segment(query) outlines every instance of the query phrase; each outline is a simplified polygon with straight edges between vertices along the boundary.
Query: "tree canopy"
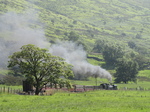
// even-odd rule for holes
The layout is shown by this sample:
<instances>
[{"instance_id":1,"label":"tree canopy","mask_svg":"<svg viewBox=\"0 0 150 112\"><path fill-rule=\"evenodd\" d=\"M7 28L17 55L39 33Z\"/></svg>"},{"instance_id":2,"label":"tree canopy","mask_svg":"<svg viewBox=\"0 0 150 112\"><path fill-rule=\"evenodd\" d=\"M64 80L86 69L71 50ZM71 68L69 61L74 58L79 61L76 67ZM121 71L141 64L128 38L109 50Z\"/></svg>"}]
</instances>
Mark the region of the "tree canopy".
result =
<instances>
[{"instance_id":1,"label":"tree canopy","mask_svg":"<svg viewBox=\"0 0 150 112\"><path fill-rule=\"evenodd\" d=\"M112 45L108 45L110 46L106 46L104 51L103 52L103 57L106 62L106 64L115 65L116 64L118 59L120 58L124 58L123 57L125 54L124 50L122 50L124 49L120 47L122 46Z\"/></svg>"},{"instance_id":2,"label":"tree canopy","mask_svg":"<svg viewBox=\"0 0 150 112\"><path fill-rule=\"evenodd\" d=\"M10 58L9 62L8 60L8 67L11 68L15 66L17 66L20 70L23 75L25 75L26 79L31 83L32 83L35 88L35 93L37 96L42 89L44 85L48 83L55 84L66 84L69 88L69 82L67 79L68 77L73 76L72 67L72 66L63 61L65 60L59 57L55 56L54 56L49 53L48 54L48 50L39 48L34 45L29 44L21 47L21 51L16 52L8 58Z\"/></svg>"},{"instance_id":3,"label":"tree canopy","mask_svg":"<svg viewBox=\"0 0 150 112\"><path fill-rule=\"evenodd\" d=\"M72 30L69 34L68 39L69 37L69 41L73 41L74 42L78 40L79 36L78 34L73 31Z\"/></svg>"},{"instance_id":4,"label":"tree canopy","mask_svg":"<svg viewBox=\"0 0 150 112\"><path fill-rule=\"evenodd\" d=\"M107 40L100 39L96 41L95 44L94 48L93 50L95 51L103 54L103 57L107 65L115 66L114 65L118 62L116 61L120 58L123 58L125 54L125 50L124 49L121 45L117 44L116 44L112 42L107 41Z\"/></svg>"},{"instance_id":5,"label":"tree canopy","mask_svg":"<svg viewBox=\"0 0 150 112\"><path fill-rule=\"evenodd\" d=\"M137 77L135 76L137 76L139 67L137 62L132 60L124 59L122 59L118 61L117 67L115 75L114 75L116 79L115 80L116 83L124 82L125 83L129 83L127 82L131 81L135 82Z\"/></svg>"}]
</instances>

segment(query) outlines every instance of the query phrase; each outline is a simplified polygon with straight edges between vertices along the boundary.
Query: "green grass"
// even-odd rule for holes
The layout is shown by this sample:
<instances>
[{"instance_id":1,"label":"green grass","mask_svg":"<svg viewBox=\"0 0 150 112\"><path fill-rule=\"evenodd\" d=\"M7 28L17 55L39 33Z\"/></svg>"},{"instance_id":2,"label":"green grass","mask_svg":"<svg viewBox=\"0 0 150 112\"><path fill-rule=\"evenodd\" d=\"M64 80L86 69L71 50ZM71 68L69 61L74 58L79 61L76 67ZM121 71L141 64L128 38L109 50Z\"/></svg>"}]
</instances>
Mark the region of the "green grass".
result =
<instances>
[{"instance_id":1,"label":"green grass","mask_svg":"<svg viewBox=\"0 0 150 112\"><path fill-rule=\"evenodd\" d=\"M14 89L22 89L22 85L18 86L13 86L1 85L0 83L0 88L5 87L7 90L8 87Z\"/></svg>"},{"instance_id":2,"label":"green grass","mask_svg":"<svg viewBox=\"0 0 150 112\"><path fill-rule=\"evenodd\" d=\"M150 70L141 70L140 72L139 70L138 76L139 77L137 77L139 82L150 82Z\"/></svg>"},{"instance_id":3,"label":"green grass","mask_svg":"<svg viewBox=\"0 0 150 112\"><path fill-rule=\"evenodd\" d=\"M100 65L105 64L105 62L99 61L92 59L87 59L88 62L93 65Z\"/></svg>"},{"instance_id":4,"label":"green grass","mask_svg":"<svg viewBox=\"0 0 150 112\"><path fill-rule=\"evenodd\" d=\"M142 112L148 112L150 107L149 102L150 104L150 96L149 92L150 88L150 82L146 81L137 81L137 83L130 82L127 84L117 84L118 88L120 89L125 87L130 88L135 88L140 87L147 91L133 90L104 90L92 91L80 93L60 92L61 91L56 92L51 96L40 96L24 95L4 94L0 93L0 108L1 112ZM89 78L88 81L72 81L72 84L89 85L96 85L95 79L93 78ZM149 70L143 70L145 71L140 71L138 75L147 77L149 74ZM98 84L103 82L107 82L107 80L97 78ZM10 86L13 88L18 89L23 88L20 86ZM1 88L4 85L0 85ZM4 86L7 87L9 86Z\"/></svg>"},{"instance_id":5,"label":"green grass","mask_svg":"<svg viewBox=\"0 0 150 112\"><path fill-rule=\"evenodd\" d=\"M146 90L150 90L150 82L146 82L142 81L144 82L133 83L133 82L126 84L117 84L117 85L119 89L123 89L124 87L129 88L134 88L135 89L140 87L141 88L145 89Z\"/></svg>"},{"instance_id":6,"label":"green grass","mask_svg":"<svg viewBox=\"0 0 150 112\"><path fill-rule=\"evenodd\" d=\"M141 76L150 78L150 70L142 70L141 72L140 70L138 76Z\"/></svg>"},{"instance_id":7,"label":"green grass","mask_svg":"<svg viewBox=\"0 0 150 112\"><path fill-rule=\"evenodd\" d=\"M100 91L94 91L82 93L57 93L51 96L38 96L18 95L4 94L0 94L0 108L1 112L142 112L148 112L150 107L149 102L150 104L150 96L149 91L110 91L102 90Z\"/></svg>"},{"instance_id":8,"label":"green grass","mask_svg":"<svg viewBox=\"0 0 150 112\"><path fill-rule=\"evenodd\" d=\"M96 65L100 65L100 66L106 63L104 62L106 61L99 61L95 59L91 58L87 58L87 61L91 64ZM89 57L93 57L99 59L104 60L102 54L99 53L95 54L97 53L93 54L88 54Z\"/></svg>"},{"instance_id":9,"label":"green grass","mask_svg":"<svg viewBox=\"0 0 150 112\"><path fill-rule=\"evenodd\" d=\"M0 74L4 75L8 74L9 70L5 69L0 69Z\"/></svg>"}]
</instances>

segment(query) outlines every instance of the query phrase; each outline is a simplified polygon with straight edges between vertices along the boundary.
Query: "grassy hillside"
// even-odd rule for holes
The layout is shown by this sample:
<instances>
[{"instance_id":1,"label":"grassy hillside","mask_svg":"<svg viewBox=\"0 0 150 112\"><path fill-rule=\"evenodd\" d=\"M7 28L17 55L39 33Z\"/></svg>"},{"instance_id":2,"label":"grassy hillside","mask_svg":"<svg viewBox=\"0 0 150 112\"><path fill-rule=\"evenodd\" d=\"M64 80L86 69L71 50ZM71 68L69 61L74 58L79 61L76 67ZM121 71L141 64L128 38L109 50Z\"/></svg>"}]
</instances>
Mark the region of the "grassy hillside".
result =
<instances>
[{"instance_id":1,"label":"grassy hillside","mask_svg":"<svg viewBox=\"0 0 150 112\"><path fill-rule=\"evenodd\" d=\"M78 30L83 31L79 33L83 34L89 39L106 38L112 40L117 40L117 42L121 42L125 43L134 39L134 40L137 44L138 45L143 47L146 48L149 41L149 37L150 19L150 12L149 8L144 7L143 8L145 0L141 1L143 5L139 5L142 4L138 1L130 0L122 1L124 0L112 0L108 1L102 0L93 0L95 1L89 0L84 1L75 0L77 1L71 0L52 0L54 1L49 0L47 4L44 3L48 0L44 0L40 2L37 1L36 4L44 8L57 14L62 15L69 18L73 20L75 22L69 24L73 25L71 29L80 32ZM85 26L79 27L81 25L77 23L80 22L85 24ZM79 28L76 28L77 25ZM140 35L139 37L136 35ZM77 24L72 24L75 23ZM93 37L90 36L92 35Z\"/></svg>"},{"instance_id":2,"label":"grassy hillside","mask_svg":"<svg viewBox=\"0 0 150 112\"><path fill-rule=\"evenodd\" d=\"M150 8L147 4L150 2L147 0L125 0L127 1L119 0L106 0L108 1L102 0L75 0L34 0L35 1L29 0L18 0L20 1L14 0L2 0L0 4L0 13L2 14L10 11L14 11L18 13L24 13L28 10L31 12L37 11L40 18L43 23L45 23L45 34L48 39L55 41L56 38L63 39L67 39L67 36L70 31L76 31L80 36L79 41L81 41L88 46L88 49L91 50L94 44L94 41L99 38L105 38L111 41L121 42L121 43L125 44L129 41L135 41L136 45L140 47L148 50L150 47L148 44L150 41L149 37L150 19Z\"/></svg>"}]
</instances>

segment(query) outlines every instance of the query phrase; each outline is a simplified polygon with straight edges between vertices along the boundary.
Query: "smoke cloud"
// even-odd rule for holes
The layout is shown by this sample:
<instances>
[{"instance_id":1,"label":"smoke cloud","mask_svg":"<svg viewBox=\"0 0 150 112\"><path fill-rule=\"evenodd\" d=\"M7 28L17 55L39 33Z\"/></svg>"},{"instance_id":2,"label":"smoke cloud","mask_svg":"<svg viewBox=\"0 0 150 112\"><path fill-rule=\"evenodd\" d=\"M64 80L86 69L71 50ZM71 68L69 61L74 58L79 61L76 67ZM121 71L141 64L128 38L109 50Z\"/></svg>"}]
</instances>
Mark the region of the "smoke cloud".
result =
<instances>
[{"instance_id":1,"label":"smoke cloud","mask_svg":"<svg viewBox=\"0 0 150 112\"><path fill-rule=\"evenodd\" d=\"M0 68L5 68L7 67L8 57L10 55L12 55L12 53L18 51L21 47L21 46L29 44L33 44L38 46L39 47L45 48L46 47L48 43L45 38L44 36L44 32L42 29L34 28L30 28L32 27L36 24L39 24L37 17L36 18L35 14L27 13L23 15L14 13L12 12L10 12L0 16Z\"/></svg>"},{"instance_id":2,"label":"smoke cloud","mask_svg":"<svg viewBox=\"0 0 150 112\"><path fill-rule=\"evenodd\" d=\"M73 65L73 70L75 74L75 78L83 78L88 76L92 76L96 77L105 78L109 80L110 82L112 79L111 74L107 71L99 66L96 66L92 65L86 61L86 52L84 51L82 46L76 46L78 45L72 42L60 41L58 42L54 45L51 46L50 51L53 55L59 56L67 60L65 61Z\"/></svg>"},{"instance_id":3,"label":"smoke cloud","mask_svg":"<svg viewBox=\"0 0 150 112\"><path fill-rule=\"evenodd\" d=\"M21 46L29 44L33 44L39 47L44 48L48 48L50 45L48 41L46 40L43 29L41 28L36 28L36 25L41 26L41 24L38 19L39 18L35 16L36 14L31 13L27 13L23 15L14 13L12 12L10 12L0 16L0 68L5 68L7 67L8 57L10 55L12 55L12 53L20 50ZM107 80L111 81L111 76L109 72L108 72L104 69L98 66L96 66L89 64L86 60L86 53L83 49L82 46L79 46L72 42L58 41L54 46L53 44L50 48L50 52L54 55L59 56L65 59L66 59L66 61L74 66L73 69L76 78L91 76L99 77L109 79Z\"/></svg>"}]
</instances>

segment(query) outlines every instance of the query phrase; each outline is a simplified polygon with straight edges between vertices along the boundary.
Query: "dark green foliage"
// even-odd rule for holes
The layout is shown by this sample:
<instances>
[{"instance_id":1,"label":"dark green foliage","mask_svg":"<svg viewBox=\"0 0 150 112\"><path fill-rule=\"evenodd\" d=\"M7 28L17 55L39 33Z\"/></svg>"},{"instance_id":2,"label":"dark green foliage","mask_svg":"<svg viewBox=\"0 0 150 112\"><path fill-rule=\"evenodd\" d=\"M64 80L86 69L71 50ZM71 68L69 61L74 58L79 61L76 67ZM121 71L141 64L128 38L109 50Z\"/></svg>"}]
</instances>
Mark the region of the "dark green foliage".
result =
<instances>
[{"instance_id":1,"label":"dark green foliage","mask_svg":"<svg viewBox=\"0 0 150 112\"><path fill-rule=\"evenodd\" d=\"M0 73L0 84L5 84L4 79L4 75L1 75Z\"/></svg>"},{"instance_id":2,"label":"dark green foliage","mask_svg":"<svg viewBox=\"0 0 150 112\"><path fill-rule=\"evenodd\" d=\"M21 77L24 75L22 74L21 73L20 68L17 66L12 67L10 68L10 72L7 74L17 77L17 76Z\"/></svg>"},{"instance_id":3,"label":"dark green foliage","mask_svg":"<svg viewBox=\"0 0 150 112\"><path fill-rule=\"evenodd\" d=\"M125 35L126 37L126 33L125 33L120 34L124 37Z\"/></svg>"},{"instance_id":4,"label":"dark green foliage","mask_svg":"<svg viewBox=\"0 0 150 112\"><path fill-rule=\"evenodd\" d=\"M137 47L136 46L135 42L131 41L129 41L128 44L129 47L133 49L133 48Z\"/></svg>"},{"instance_id":5,"label":"dark green foliage","mask_svg":"<svg viewBox=\"0 0 150 112\"><path fill-rule=\"evenodd\" d=\"M7 73L9 74L4 75L3 78L1 78L2 83L6 85L22 85L22 80L26 79L25 78L21 72L18 66L15 66L9 69L11 70Z\"/></svg>"},{"instance_id":6,"label":"dark green foliage","mask_svg":"<svg viewBox=\"0 0 150 112\"><path fill-rule=\"evenodd\" d=\"M58 29L56 29L55 32L56 35L60 35L61 33L62 32Z\"/></svg>"},{"instance_id":7,"label":"dark green foliage","mask_svg":"<svg viewBox=\"0 0 150 112\"><path fill-rule=\"evenodd\" d=\"M74 19L73 24L77 24L77 21L75 20Z\"/></svg>"},{"instance_id":8,"label":"dark green foliage","mask_svg":"<svg viewBox=\"0 0 150 112\"><path fill-rule=\"evenodd\" d=\"M106 40L102 39L98 39L97 41L96 39L95 45L93 49L94 52L101 53L103 52L107 44L108 44L110 43Z\"/></svg>"},{"instance_id":9,"label":"dark green foliage","mask_svg":"<svg viewBox=\"0 0 150 112\"><path fill-rule=\"evenodd\" d=\"M68 25L68 27L73 28L75 26L72 25Z\"/></svg>"},{"instance_id":10,"label":"dark green foliage","mask_svg":"<svg viewBox=\"0 0 150 112\"><path fill-rule=\"evenodd\" d=\"M133 57L134 61L136 61L137 62L139 66L139 70L143 70L148 68L150 65L150 60L142 55L135 55L137 56Z\"/></svg>"},{"instance_id":11,"label":"dark green foliage","mask_svg":"<svg viewBox=\"0 0 150 112\"><path fill-rule=\"evenodd\" d=\"M120 82L127 83L130 81L136 82L136 80L138 72L139 67L137 62L132 60L124 59L120 59L122 60L118 60L116 71L115 75L113 76L116 78L115 81L117 83L122 83Z\"/></svg>"},{"instance_id":12,"label":"dark green foliage","mask_svg":"<svg viewBox=\"0 0 150 112\"><path fill-rule=\"evenodd\" d=\"M77 41L77 45L80 46L82 46L85 51L88 51L88 47L85 43L84 41Z\"/></svg>"},{"instance_id":13,"label":"dark green foliage","mask_svg":"<svg viewBox=\"0 0 150 112\"><path fill-rule=\"evenodd\" d=\"M55 20L53 19L51 21L54 25Z\"/></svg>"},{"instance_id":14,"label":"dark green foliage","mask_svg":"<svg viewBox=\"0 0 150 112\"><path fill-rule=\"evenodd\" d=\"M106 63L107 64L111 65L115 65L116 64L118 59L123 58L123 57L125 54L125 53L122 47L117 45L110 45L106 46L103 52L103 57Z\"/></svg>"},{"instance_id":15,"label":"dark green foliage","mask_svg":"<svg viewBox=\"0 0 150 112\"><path fill-rule=\"evenodd\" d=\"M6 74L3 78L3 84L11 86L9 85L13 85L12 86L18 85L22 85L22 80L24 80L24 78L19 76L7 75Z\"/></svg>"},{"instance_id":16,"label":"dark green foliage","mask_svg":"<svg viewBox=\"0 0 150 112\"><path fill-rule=\"evenodd\" d=\"M136 37L137 39L141 39L142 37L142 35L141 34L137 34Z\"/></svg>"},{"instance_id":17,"label":"dark green foliage","mask_svg":"<svg viewBox=\"0 0 150 112\"><path fill-rule=\"evenodd\" d=\"M69 41L73 41L74 42L78 40L79 36L78 34L73 31L71 31L68 36L69 40Z\"/></svg>"}]
</instances>

